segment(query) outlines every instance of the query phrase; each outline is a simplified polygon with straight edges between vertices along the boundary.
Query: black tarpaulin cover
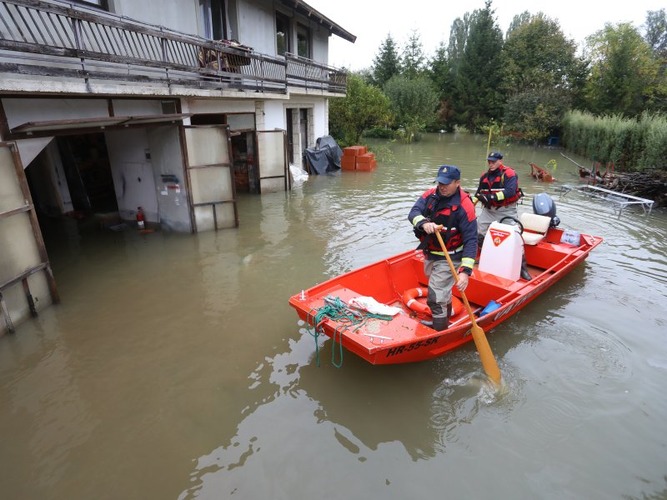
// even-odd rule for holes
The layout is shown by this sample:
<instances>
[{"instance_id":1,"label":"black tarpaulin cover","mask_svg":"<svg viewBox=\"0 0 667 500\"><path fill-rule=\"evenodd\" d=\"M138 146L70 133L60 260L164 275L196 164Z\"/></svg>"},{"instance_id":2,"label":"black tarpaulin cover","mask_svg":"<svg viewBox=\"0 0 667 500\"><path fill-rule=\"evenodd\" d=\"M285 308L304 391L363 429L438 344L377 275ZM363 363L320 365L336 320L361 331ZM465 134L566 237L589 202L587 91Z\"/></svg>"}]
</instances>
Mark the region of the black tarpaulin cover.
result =
<instances>
[{"instance_id":1,"label":"black tarpaulin cover","mask_svg":"<svg viewBox=\"0 0 667 500\"><path fill-rule=\"evenodd\" d=\"M342 151L332 136L323 136L317 139L316 148L307 148L304 153L310 173L314 173L320 175L335 172L341 170L341 163Z\"/></svg>"}]
</instances>

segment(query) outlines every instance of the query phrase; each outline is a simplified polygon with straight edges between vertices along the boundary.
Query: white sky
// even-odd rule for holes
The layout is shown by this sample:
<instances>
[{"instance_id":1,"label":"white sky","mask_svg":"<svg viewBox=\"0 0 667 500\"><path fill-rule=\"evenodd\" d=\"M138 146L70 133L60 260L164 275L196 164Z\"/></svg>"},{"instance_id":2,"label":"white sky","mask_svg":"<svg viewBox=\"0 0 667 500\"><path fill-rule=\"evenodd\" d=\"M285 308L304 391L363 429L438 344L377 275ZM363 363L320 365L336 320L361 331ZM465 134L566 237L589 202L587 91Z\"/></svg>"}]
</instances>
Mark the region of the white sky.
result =
<instances>
[{"instance_id":1,"label":"white sky","mask_svg":"<svg viewBox=\"0 0 667 500\"><path fill-rule=\"evenodd\" d=\"M427 57L431 57L442 40L447 45L452 22L457 18L463 18L464 14L484 7L484 0L461 0L454 2L427 0L409 0L405 2L369 0L306 0L308 4L358 38L354 44L335 36L330 37L329 52L329 65L354 70L370 68L381 44L390 33L401 51L413 30L417 30ZM666 0L550 0L492 0L491 6L495 13L497 23L504 35L514 16L525 11L535 14L541 12L553 19L558 21L565 36L575 41L581 49L586 37L603 28L606 23L616 24L629 21L643 33L642 25L645 21L647 12L667 8Z\"/></svg>"}]
</instances>

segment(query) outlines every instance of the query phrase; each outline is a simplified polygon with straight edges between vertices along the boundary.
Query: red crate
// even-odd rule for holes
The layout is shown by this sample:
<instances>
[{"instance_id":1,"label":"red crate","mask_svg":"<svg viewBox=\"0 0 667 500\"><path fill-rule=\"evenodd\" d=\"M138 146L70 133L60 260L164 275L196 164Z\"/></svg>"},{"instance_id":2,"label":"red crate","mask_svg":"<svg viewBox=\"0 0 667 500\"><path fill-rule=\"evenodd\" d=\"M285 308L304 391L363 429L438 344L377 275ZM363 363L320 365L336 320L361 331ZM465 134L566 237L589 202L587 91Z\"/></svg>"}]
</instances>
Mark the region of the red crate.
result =
<instances>
[{"instance_id":1,"label":"red crate","mask_svg":"<svg viewBox=\"0 0 667 500\"><path fill-rule=\"evenodd\" d=\"M350 156L354 157L359 155L364 154L368 151L366 146L350 146L343 149L343 156Z\"/></svg>"},{"instance_id":2,"label":"red crate","mask_svg":"<svg viewBox=\"0 0 667 500\"><path fill-rule=\"evenodd\" d=\"M344 170L348 170L352 171L356 169L356 157L354 156L343 156L341 159L341 169Z\"/></svg>"}]
</instances>

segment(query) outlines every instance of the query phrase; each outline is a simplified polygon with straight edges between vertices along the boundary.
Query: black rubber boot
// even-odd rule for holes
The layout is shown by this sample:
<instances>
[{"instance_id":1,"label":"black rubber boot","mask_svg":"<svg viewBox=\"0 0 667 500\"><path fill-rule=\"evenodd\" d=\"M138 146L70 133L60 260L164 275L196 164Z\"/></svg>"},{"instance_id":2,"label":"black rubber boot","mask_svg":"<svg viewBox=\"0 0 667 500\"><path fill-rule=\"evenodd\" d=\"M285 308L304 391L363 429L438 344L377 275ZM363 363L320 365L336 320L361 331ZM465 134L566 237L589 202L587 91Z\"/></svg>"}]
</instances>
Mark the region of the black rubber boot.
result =
<instances>
[{"instance_id":1,"label":"black rubber boot","mask_svg":"<svg viewBox=\"0 0 667 500\"><path fill-rule=\"evenodd\" d=\"M432 328L436 331L442 331L447 329L448 328L449 320L447 317L434 317L433 320Z\"/></svg>"},{"instance_id":2,"label":"black rubber boot","mask_svg":"<svg viewBox=\"0 0 667 500\"><path fill-rule=\"evenodd\" d=\"M524 254L522 258L520 277L525 280L530 281L532 278L528 270L527 265L526 259Z\"/></svg>"},{"instance_id":3,"label":"black rubber boot","mask_svg":"<svg viewBox=\"0 0 667 500\"><path fill-rule=\"evenodd\" d=\"M477 251L476 259L477 263L479 262L479 258L481 254L482 247L485 236L483 235L478 234L477 237L478 246Z\"/></svg>"}]
</instances>

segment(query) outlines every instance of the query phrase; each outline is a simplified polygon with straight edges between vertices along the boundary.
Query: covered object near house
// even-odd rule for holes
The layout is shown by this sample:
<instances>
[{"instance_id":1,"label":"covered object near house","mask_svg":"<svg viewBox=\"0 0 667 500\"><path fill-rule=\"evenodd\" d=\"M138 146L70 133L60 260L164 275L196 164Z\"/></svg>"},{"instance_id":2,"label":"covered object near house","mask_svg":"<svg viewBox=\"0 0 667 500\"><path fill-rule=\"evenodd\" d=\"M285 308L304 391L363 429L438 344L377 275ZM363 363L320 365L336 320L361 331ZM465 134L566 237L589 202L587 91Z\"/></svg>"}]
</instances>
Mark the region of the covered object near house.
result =
<instances>
[{"instance_id":1,"label":"covered object near house","mask_svg":"<svg viewBox=\"0 0 667 500\"><path fill-rule=\"evenodd\" d=\"M317 139L317 144L315 148L307 148L304 153L310 173L314 173L319 175L336 172L341 170L341 163L342 151L336 141L332 137L327 135Z\"/></svg>"}]
</instances>

